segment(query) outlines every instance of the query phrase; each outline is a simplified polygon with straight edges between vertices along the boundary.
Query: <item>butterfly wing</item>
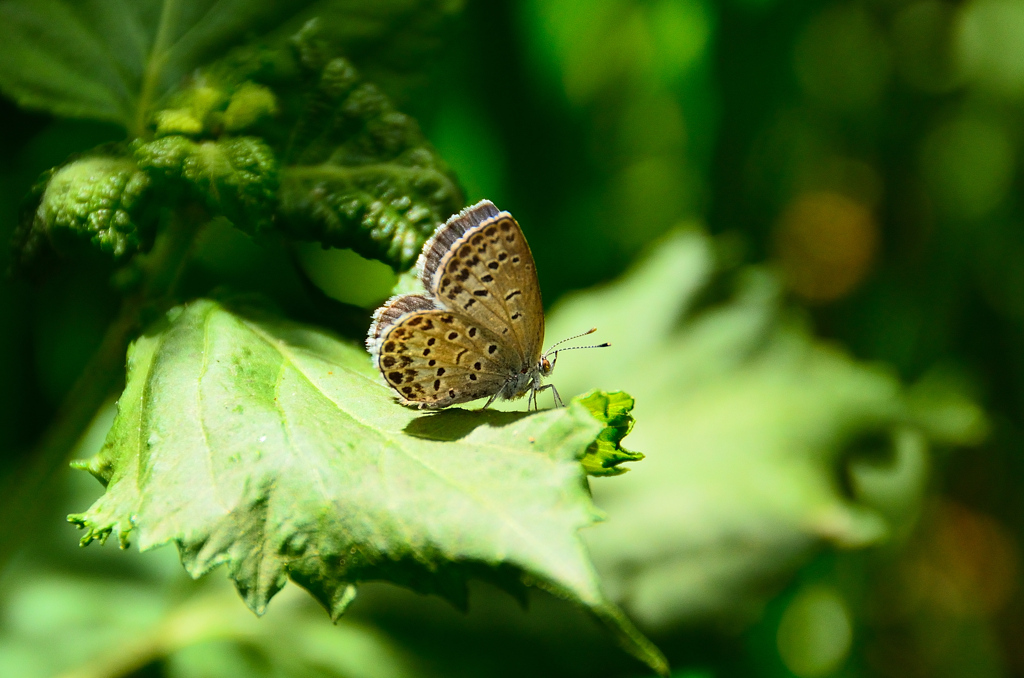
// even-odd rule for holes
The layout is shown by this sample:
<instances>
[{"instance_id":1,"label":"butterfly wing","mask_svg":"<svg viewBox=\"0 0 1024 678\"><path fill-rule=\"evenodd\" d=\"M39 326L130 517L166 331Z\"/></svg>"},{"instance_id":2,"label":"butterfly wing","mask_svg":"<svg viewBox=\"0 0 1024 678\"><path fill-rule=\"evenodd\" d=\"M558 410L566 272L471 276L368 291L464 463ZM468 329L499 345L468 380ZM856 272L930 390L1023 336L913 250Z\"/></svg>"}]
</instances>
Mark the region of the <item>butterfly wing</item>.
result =
<instances>
[{"instance_id":1,"label":"butterfly wing","mask_svg":"<svg viewBox=\"0 0 1024 678\"><path fill-rule=\"evenodd\" d=\"M475 228L485 221L498 217L501 213L489 200L482 200L474 205L466 208L447 220L424 245L417 263L422 284L426 290L434 290L433 281L442 261L454 243L462 237L467 231Z\"/></svg>"},{"instance_id":2,"label":"butterfly wing","mask_svg":"<svg viewBox=\"0 0 1024 678\"><path fill-rule=\"evenodd\" d=\"M519 357L517 370L534 368L540 358L544 332L543 306L532 253L518 224L507 212L499 212L489 201L482 201L451 219L424 251L420 271L425 285L436 298L435 304L460 314L498 336L502 345L513 349Z\"/></svg>"},{"instance_id":3,"label":"butterfly wing","mask_svg":"<svg viewBox=\"0 0 1024 678\"><path fill-rule=\"evenodd\" d=\"M405 295L392 299L379 310L367 342L376 364L386 381L398 394L403 404L435 409L490 396L498 392L518 369L515 365L519 356L509 352L497 335L462 314L434 307L430 299L421 295Z\"/></svg>"}]
</instances>

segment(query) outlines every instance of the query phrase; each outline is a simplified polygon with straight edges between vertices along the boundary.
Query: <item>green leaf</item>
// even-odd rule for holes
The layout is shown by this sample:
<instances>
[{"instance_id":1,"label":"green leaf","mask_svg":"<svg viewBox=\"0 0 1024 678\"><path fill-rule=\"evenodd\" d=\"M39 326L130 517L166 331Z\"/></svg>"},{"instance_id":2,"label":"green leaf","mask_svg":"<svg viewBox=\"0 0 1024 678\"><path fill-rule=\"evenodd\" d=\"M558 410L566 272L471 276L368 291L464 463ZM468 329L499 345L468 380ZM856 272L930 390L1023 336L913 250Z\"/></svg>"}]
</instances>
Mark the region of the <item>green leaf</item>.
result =
<instances>
[{"instance_id":1,"label":"green leaf","mask_svg":"<svg viewBox=\"0 0 1024 678\"><path fill-rule=\"evenodd\" d=\"M132 158L114 154L116 149L104 147L90 154L44 174L34 190L33 208L24 215L20 233L15 236L14 246L22 262L32 258L42 241L48 241L58 253L70 254L88 246L119 259L146 248L152 239L156 215L151 197L152 182L147 174L140 170Z\"/></svg>"},{"instance_id":2,"label":"green leaf","mask_svg":"<svg viewBox=\"0 0 1024 678\"><path fill-rule=\"evenodd\" d=\"M587 474L597 476L609 476L624 473L630 469L620 466L624 462L640 461L644 458L643 454L627 450L621 447L620 442L633 429L634 421L631 412L635 403L634 399L626 393L620 391L609 393L595 391L579 399L579 402L589 409L592 415L606 425L586 451L581 461Z\"/></svg>"},{"instance_id":3,"label":"green leaf","mask_svg":"<svg viewBox=\"0 0 1024 678\"><path fill-rule=\"evenodd\" d=\"M136 141L133 145L135 158L139 167L152 175L165 190L182 193L189 198L203 203L213 215L226 217L241 229L251 233L258 232L270 222L277 185L277 161L269 147L258 137L223 137L217 140L195 141L180 135L172 135L148 142Z\"/></svg>"},{"instance_id":4,"label":"green leaf","mask_svg":"<svg viewBox=\"0 0 1024 678\"><path fill-rule=\"evenodd\" d=\"M219 139L198 141L178 134L149 141L136 140L130 144L131 156L124 155L124 145L105 145L42 176L29 199L12 246L21 265L29 264L46 242L61 254L73 254L88 245L119 260L150 247L153 240L160 205L190 202L204 205L210 217L224 216L241 229L253 234L266 228L271 221L277 186L277 158L260 138L223 136Z\"/></svg>"},{"instance_id":5,"label":"green leaf","mask_svg":"<svg viewBox=\"0 0 1024 678\"><path fill-rule=\"evenodd\" d=\"M321 16L336 44L364 53L368 42L381 52L378 61L387 61L392 39L399 43L394 51L402 54L425 42L417 33L429 32L438 18L455 12L462 3L449 0L350 2L343 0L146 0L3 0L0 4L0 23L4 28L4 49L0 51L0 89L23 106L43 109L59 115L110 121L123 125L134 136L141 136L155 107L195 69L224 55L241 41L260 37L269 42L281 42L313 16Z\"/></svg>"},{"instance_id":6,"label":"green leaf","mask_svg":"<svg viewBox=\"0 0 1024 678\"><path fill-rule=\"evenodd\" d=\"M181 135L196 137L205 134L217 136L224 132L236 134L249 128L264 118L275 115L278 110L277 98L269 88L251 81L244 81L227 86L217 87L213 86L200 76L197 82L174 97L172 107L157 111L154 122L156 136Z\"/></svg>"},{"instance_id":7,"label":"green leaf","mask_svg":"<svg viewBox=\"0 0 1024 678\"><path fill-rule=\"evenodd\" d=\"M584 534L611 594L636 618L652 628L666 628L706 617L746 620L821 547L862 548L908 533L921 508L930 466L929 438L933 435L918 400L890 372L857 361L811 336L800 317L786 310L776 278L760 268L746 268L735 275L719 273L713 240L698 230L675 233L653 247L650 256L616 284L568 297L549 314L549 334L562 337L594 324L612 347L559 362L554 378L561 392L571 394L607 384L621 386L638 399L635 414L640 422L629 441L647 454L646 460L620 479L593 482L595 501L615 519ZM967 436L981 418L978 409L959 403L969 411L946 423L963 431L942 431L943 440Z\"/></svg>"},{"instance_id":8,"label":"green leaf","mask_svg":"<svg viewBox=\"0 0 1024 678\"><path fill-rule=\"evenodd\" d=\"M279 212L279 226L293 238L318 241L326 246L351 248L363 256L387 262L397 271L407 270L416 260L424 243L440 223L463 207L464 197L452 173L426 140L414 119L398 111L378 87L362 80L349 61L325 53L326 47L318 46L317 24L312 24L296 37L297 50L314 83L283 159Z\"/></svg>"},{"instance_id":9,"label":"green leaf","mask_svg":"<svg viewBox=\"0 0 1024 678\"><path fill-rule=\"evenodd\" d=\"M129 352L127 384L104 449L90 461L78 463L106 484L107 491L87 512L68 518L87 530L83 544L116 533L123 546L131 535L143 550L176 542L185 568L194 578L223 563L249 607L260 614L288 577L308 590L337 618L353 598L357 582L382 578L465 605L467 577L487 578L516 593L531 582L585 606L613 630L626 648L657 671L666 671L663 657L604 596L577 531L597 519L578 459L603 428L582 404L536 414L449 410L430 415L396 405L363 350L310 327L289 323L262 311L201 300L176 309L136 341Z\"/></svg>"}]
</instances>

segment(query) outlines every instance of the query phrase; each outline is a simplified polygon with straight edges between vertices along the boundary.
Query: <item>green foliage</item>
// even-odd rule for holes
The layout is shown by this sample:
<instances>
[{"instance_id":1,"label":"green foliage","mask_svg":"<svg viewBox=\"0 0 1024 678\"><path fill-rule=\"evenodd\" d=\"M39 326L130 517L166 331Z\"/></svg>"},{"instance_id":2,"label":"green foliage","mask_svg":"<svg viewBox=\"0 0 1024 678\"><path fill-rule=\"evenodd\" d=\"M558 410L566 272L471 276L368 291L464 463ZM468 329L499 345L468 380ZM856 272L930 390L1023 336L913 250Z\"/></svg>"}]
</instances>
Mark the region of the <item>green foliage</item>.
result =
<instances>
[{"instance_id":1,"label":"green foliage","mask_svg":"<svg viewBox=\"0 0 1024 678\"><path fill-rule=\"evenodd\" d=\"M603 429L582 404L527 417L518 414L452 411L426 416L396 405L386 387L374 375L363 350L310 327L293 324L267 313L201 300L176 309L136 341L129 354L127 385L102 452L83 465L107 486L106 494L86 512L69 518L86 529L84 544L116 532L123 547L132 534L143 549L176 542L186 570L196 578L223 562L248 606L259 614L289 577L307 589L337 618L352 601L358 581L383 578L466 605L465 578L480 575L518 592L528 579L576 601L610 624L627 648L658 671L665 667L660 654L604 597L576 531L596 520L577 459Z\"/></svg>"},{"instance_id":2,"label":"green foliage","mask_svg":"<svg viewBox=\"0 0 1024 678\"><path fill-rule=\"evenodd\" d=\"M631 412L635 403L634 399L624 392L607 393L596 391L579 398L579 402L590 410L592 415L607 426L587 449L581 461L587 473L594 476L608 476L621 474L630 469L620 466L625 462L638 461L644 458L643 454L623 449L620 445L621 441L632 429L635 422Z\"/></svg>"},{"instance_id":3,"label":"green foliage","mask_svg":"<svg viewBox=\"0 0 1024 678\"><path fill-rule=\"evenodd\" d=\"M425 139L414 119L398 111L376 85L363 81L350 62L339 55L339 38L312 19L290 41L240 47L193 73L178 91L158 84L174 70L171 55L180 45L168 45L169 55L154 54L144 63L153 79L137 82L106 82L96 90L140 87L133 112L127 102L86 101L85 93L64 87L65 102L36 99L36 90L13 78L6 81L0 57L0 82L29 104L46 105L57 111L121 121L131 132L133 158L144 175L132 172L131 161L115 162L121 182L92 174L59 172L62 181L54 187L23 240L32 245L40 241L38 233L86 232L99 247L120 257L144 248L131 213L138 196L152 182L158 186L165 206L184 199L204 206L210 216L224 216L242 230L256 234L275 222L290 239L317 241L328 247L349 247L366 257L382 259L397 270L409 269L436 226L463 206L463 195L454 176ZM175 3L167 2L156 31L165 38L179 30ZM0 7L32 24L33 11L49 11L49 5L31 10L14 1ZM119 197L128 188L111 228L105 221L109 203ZM267 132L267 138L235 135L248 131ZM66 187L73 178L77 182L72 196ZM224 0L212 9L228 11ZM279 115L276 127L267 124Z\"/></svg>"},{"instance_id":4,"label":"green foliage","mask_svg":"<svg viewBox=\"0 0 1024 678\"><path fill-rule=\"evenodd\" d=\"M0 56L0 89L23 106L43 109L58 115L116 122L139 137L160 102L173 93L187 75L232 51L243 41L261 37L269 43L280 44L312 16L324 17L331 41L346 47L375 40L385 50L394 39L396 51L414 58L424 38L415 34L458 10L462 3L450 0L386 0L370 3L354 3L343 0L191 0L139 0L129 3L105 0L83 3L60 0L5 0L0 5L0 25L5 26L5 47Z\"/></svg>"},{"instance_id":5,"label":"green foliage","mask_svg":"<svg viewBox=\"0 0 1024 678\"><path fill-rule=\"evenodd\" d=\"M205 133L216 134L218 130L237 133L246 129L265 117L275 115L278 110L276 97L269 88L246 80L229 95L221 89L204 84L187 89L176 107L157 111L155 118L155 132L157 136L176 134L198 136Z\"/></svg>"},{"instance_id":6,"label":"green foliage","mask_svg":"<svg viewBox=\"0 0 1024 678\"><path fill-rule=\"evenodd\" d=\"M781 583L826 543L846 548L869 546L906 533L920 512L929 470L928 435L944 443L974 441L984 420L977 407L932 390L928 401L902 389L892 373L857 363L834 348L814 340L798 318L783 310L776 278L756 268L735 276L719 272L712 240L698 231L675 233L656 245L649 257L622 280L602 290L571 296L552 313L551 332L557 336L583 324L597 324L612 346L593 362L559 362L559 388L569 394L602 382L621 385L638 398L639 425L629 440L646 452L648 458L626 477L594 485L595 498L615 519L586 535L599 569L617 600L646 625L663 628L707 618L751 619ZM930 423L939 412L948 412L956 400L959 414L939 430ZM846 489L835 481L846 477Z\"/></svg>"},{"instance_id":7,"label":"green foliage","mask_svg":"<svg viewBox=\"0 0 1024 678\"><path fill-rule=\"evenodd\" d=\"M70 254L81 252L86 244L117 259L132 255L152 241L155 215L151 192L152 180L131 158L97 153L80 158L45 174L37 186L38 206L25 217L22 234L15 238L15 247L21 259L31 259L44 239L59 253Z\"/></svg>"},{"instance_id":8,"label":"green foliage","mask_svg":"<svg viewBox=\"0 0 1024 678\"><path fill-rule=\"evenodd\" d=\"M357 582L384 579L466 605L468 577L490 579L521 597L531 583L574 601L605 623L627 649L659 673L667 671L663 656L603 595L577 531L596 520L579 459L600 458L601 473L640 456L617 450L629 418L622 405L601 406L593 416L584 404L533 416L455 411L421 417L397 405L370 368L363 350L317 330L244 305L198 300L171 309L130 346L126 388L103 451L82 464L108 487L104 496L72 521L87 529L83 545L116 533L123 547L132 536L143 549L176 542L186 571L196 577L223 563L249 608L260 614L289 577L308 590L337 618L353 599ZM10 50L0 57L0 87L25 106L118 123L127 131L127 141L99 148L45 175L18 246L33 252L46 240L62 251L83 242L122 261L144 253L117 275L131 293L99 354L108 363L143 321L170 307L203 220L224 220L253 236L277 228L287 241L311 240L381 259L399 271L409 268L435 227L464 204L457 181L410 116L398 111L383 90L362 78L343 53L345 46L393 31L392 24L446 14L458 2L378 3L371 9L344 2L242 3L231 0L140 2L127 8L112 0L97 0L87 8L55 0L5 0L0 11L10 28ZM308 20L314 8L325 20ZM114 365L102 369L107 384Z\"/></svg>"},{"instance_id":9,"label":"green foliage","mask_svg":"<svg viewBox=\"0 0 1024 678\"><path fill-rule=\"evenodd\" d=\"M277 163L273 153L261 139L254 137L223 137L214 141L194 141L180 134L133 144L134 157L139 167L150 174L171 198L191 200L204 204L211 214L228 218L237 227L252 234L265 229L270 222L277 183Z\"/></svg>"},{"instance_id":10,"label":"green foliage","mask_svg":"<svg viewBox=\"0 0 1024 678\"><path fill-rule=\"evenodd\" d=\"M245 232L256 233L267 228L272 219L277 185L277 163L272 150L258 137L223 137L215 140L195 141L179 134L148 141L137 140L130 145L130 155L120 146L106 146L43 175L36 190L36 200L25 214L20 233L13 242L17 257L28 264L46 242L63 255L80 252L85 244L120 261L152 246L159 213L174 206L202 205L209 216L223 216Z\"/></svg>"},{"instance_id":11,"label":"green foliage","mask_svg":"<svg viewBox=\"0 0 1024 678\"><path fill-rule=\"evenodd\" d=\"M350 62L329 52L319 41L316 24L310 24L296 37L295 46L312 85L285 154L282 168L279 214L281 227L290 237L321 242L326 246L351 248L364 256L381 259L398 271L409 269L415 261L422 246L438 224L461 208L464 198L453 175L423 136L414 119L394 109L387 96L371 83L363 82Z\"/></svg>"},{"instance_id":12,"label":"green foliage","mask_svg":"<svg viewBox=\"0 0 1024 678\"><path fill-rule=\"evenodd\" d=\"M140 134L155 103L174 90L186 74L233 48L241 38L279 27L285 20L317 3L306 0L291 2L243 2L235 0L203 0L187 3L157 0L142 0L128 4L111 2L75 3L58 0L7 0L0 5L0 23L5 24L7 40L0 61L0 87L22 105L44 109L60 115L112 121Z\"/></svg>"},{"instance_id":13,"label":"green foliage","mask_svg":"<svg viewBox=\"0 0 1024 678\"><path fill-rule=\"evenodd\" d=\"M14 253L23 263L50 247L66 269L34 291L0 288L3 456L0 513L0 567L28 548L0 582L0 675L333 676L621 675L632 668L583 613L598 617L635 656L664 671L662 655L622 616L621 603L692 676L1001 675L1019 668L1000 640L1022 625L1016 590L1021 523L1013 486L1020 477L1024 235L1014 190L1020 154L1022 8L1010 1L784 4L767 0L551 0L476 4L458 24L444 25L463 0L0 0L0 91L19 105L87 122L56 121L15 111L0 172L0 232L30 177L49 166L26 203ZM642 248L690 217L727 236L717 243L699 229L673 233L618 283L565 298L549 318L548 336L567 336L597 323L614 348L562 360L553 380L562 393L588 392L565 409L538 413L403 410L392 401L360 349L317 326L358 337L396 270L404 287L424 239L465 201L458 181L516 213L531 241L547 301L612 276ZM90 540L136 541L144 550L172 542L191 576L224 564L236 590L264 619L249 614L222 576L183 582L177 560L74 547L68 531L45 530L32 512L58 514L46 491L87 423L121 384L130 339L128 387L82 466L106 484L107 493L75 518ZM214 299L222 286L271 295L281 313ZM979 443L989 430L974 398L993 408L993 439L972 455L948 456L943 447ZM360 600L335 630L301 591L305 587L337 618L360 586ZM739 241L749 259L776 261L781 271L740 265ZM57 411L53 425L30 451L42 413ZM812 323L852 353L814 337ZM430 63L442 26L448 48ZM786 294L805 300L809 311L794 311ZM324 245L314 258L296 240ZM75 510L96 498L92 482Z\"/></svg>"},{"instance_id":14,"label":"green foliage","mask_svg":"<svg viewBox=\"0 0 1024 678\"><path fill-rule=\"evenodd\" d=\"M212 578L200 583L182 580L175 556L170 552L133 558L126 554L116 554L121 561L130 560L136 571L120 578L98 578L77 572L19 570L8 575L0 607L5 623L0 640L0 675L22 678L49 678L75 671L114 676L110 667L138 666L161 661L169 676L204 676L208 678L304 676L331 678L427 678L438 675L394 640L366 623L346 618L333 625L324 621L323 612L297 586L283 592L267 614L259 619L238 603L237 595L223 578ZM110 568L116 564L108 558L102 563Z\"/></svg>"}]
</instances>

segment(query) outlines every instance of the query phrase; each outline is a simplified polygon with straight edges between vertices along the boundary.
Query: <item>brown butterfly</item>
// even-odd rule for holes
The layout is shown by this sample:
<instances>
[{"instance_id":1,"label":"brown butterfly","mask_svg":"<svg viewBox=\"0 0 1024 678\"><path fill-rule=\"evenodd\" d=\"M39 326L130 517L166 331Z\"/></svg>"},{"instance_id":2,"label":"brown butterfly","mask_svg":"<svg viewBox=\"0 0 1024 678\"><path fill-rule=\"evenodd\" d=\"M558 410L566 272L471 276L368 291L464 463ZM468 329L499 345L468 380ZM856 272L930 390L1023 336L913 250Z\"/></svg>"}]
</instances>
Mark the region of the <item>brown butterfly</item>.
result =
<instances>
[{"instance_id":1,"label":"brown butterfly","mask_svg":"<svg viewBox=\"0 0 1024 678\"><path fill-rule=\"evenodd\" d=\"M559 349L542 353L545 323L541 296L533 256L517 221L507 212L499 211L490 201L484 200L451 217L424 246L417 265L425 293L394 296L376 311L365 343L385 381L398 393L401 404L436 409L489 396L485 408L496 399L511 400L530 394L529 406L537 407L537 393L551 388L557 405L563 404L553 384L542 385L542 378L552 373Z\"/></svg>"}]
</instances>

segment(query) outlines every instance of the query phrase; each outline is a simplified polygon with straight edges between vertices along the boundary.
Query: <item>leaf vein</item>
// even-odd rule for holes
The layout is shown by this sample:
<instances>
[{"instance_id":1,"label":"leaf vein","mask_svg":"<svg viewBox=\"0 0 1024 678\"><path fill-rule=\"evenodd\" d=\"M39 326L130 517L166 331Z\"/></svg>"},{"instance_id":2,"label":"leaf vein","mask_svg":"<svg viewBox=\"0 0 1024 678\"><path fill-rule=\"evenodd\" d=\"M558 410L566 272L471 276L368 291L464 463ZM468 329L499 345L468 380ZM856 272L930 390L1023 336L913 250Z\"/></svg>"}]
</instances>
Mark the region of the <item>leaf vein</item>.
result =
<instances>
[{"instance_id":1,"label":"leaf vein","mask_svg":"<svg viewBox=\"0 0 1024 678\"><path fill-rule=\"evenodd\" d=\"M418 464L441 482L458 491L496 518L497 522L503 525L520 538L523 544L530 544L535 552L544 556L547 562L557 562L557 558L551 558L554 554L519 521L515 521L485 496L444 473L398 441L392 441L390 446L403 453L406 458ZM338 411L344 413L376 435L380 435L377 429L367 422L361 420L342 408L340 403L329 397L296 362L293 357L293 347L281 340L268 334L253 324L246 323L254 332L288 359L295 369L313 388L322 397L333 404Z\"/></svg>"}]
</instances>

